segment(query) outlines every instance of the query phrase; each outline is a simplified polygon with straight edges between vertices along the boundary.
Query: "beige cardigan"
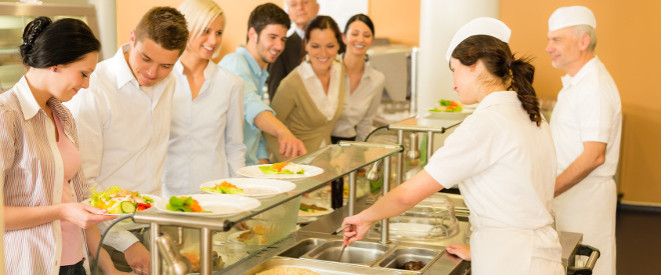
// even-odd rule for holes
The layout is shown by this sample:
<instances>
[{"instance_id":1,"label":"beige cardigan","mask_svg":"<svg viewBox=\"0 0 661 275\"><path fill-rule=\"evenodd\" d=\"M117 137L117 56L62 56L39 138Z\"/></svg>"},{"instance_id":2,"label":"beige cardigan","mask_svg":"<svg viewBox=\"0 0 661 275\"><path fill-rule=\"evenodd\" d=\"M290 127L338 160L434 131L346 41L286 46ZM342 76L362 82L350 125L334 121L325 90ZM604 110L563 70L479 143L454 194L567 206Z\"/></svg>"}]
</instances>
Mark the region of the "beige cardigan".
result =
<instances>
[{"instance_id":1,"label":"beige cardigan","mask_svg":"<svg viewBox=\"0 0 661 275\"><path fill-rule=\"evenodd\" d=\"M305 87L302 79L296 68L282 80L272 101L271 106L276 113L276 117L285 124L295 137L301 140L304 144L308 152L318 150L324 140L326 144L331 144L330 137L333 126L340 116L344 100L345 91L344 70L344 66L340 66L341 70L341 76L338 95L338 106L332 119L329 122L327 119L316 106L310 95ZM290 159L279 153L279 143L276 137L264 133L268 151L272 154L274 162L280 162Z\"/></svg>"}]
</instances>

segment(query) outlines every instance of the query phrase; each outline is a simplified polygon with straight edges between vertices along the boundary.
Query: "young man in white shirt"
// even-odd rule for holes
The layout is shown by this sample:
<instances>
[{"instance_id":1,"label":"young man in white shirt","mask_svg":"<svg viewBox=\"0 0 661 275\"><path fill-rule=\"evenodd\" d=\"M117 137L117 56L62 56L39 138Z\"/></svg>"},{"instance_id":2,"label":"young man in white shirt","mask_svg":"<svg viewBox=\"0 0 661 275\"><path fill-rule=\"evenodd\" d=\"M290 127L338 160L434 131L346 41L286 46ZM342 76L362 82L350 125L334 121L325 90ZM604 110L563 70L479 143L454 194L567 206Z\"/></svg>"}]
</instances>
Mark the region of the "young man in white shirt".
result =
<instances>
[{"instance_id":1,"label":"young man in white shirt","mask_svg":"<svg viewBox=\"0 0 661 275\"><path fill-rule=\"evenodd\" d=\"M175 81L174 77L170 74L177 60L185 48L188 34L185 18L176 9L169 7L154 7L145 14L130 36L130 42L121 46L114 56L98 64L97 69L91 76L89 88L78 93L67 105L76 119L80 143L81 163L84 174L92 186L103 189L116 185L127 190L157 195L161 195L161 183L170 129L170 118ZM149 274L149 251L127 230L113 230L107 235L106 244L124 253L127 262L136 274Z\"/></svg>"},{"instance_id":2,"label":"young man in white shirt","mask_svg":"<svg viewBox=\"0 0 661 275\"><path fill-rule=\"evenodd\" d=\"M563 86L554 109L550 124L558 161L558 175L556 180L553 207L556 217L556 224L559 231L579 232L583 234L583 242L600 250L601 254L592 274L615 274L615 255L616 184L613 179L618 165L621 138L622 116L619 92L611 76L594 52L596 44L596 20L592 11L582 6L560 7L549 18L548 46L546 50L550 55L553 66L566 72L562 78Z\"/></svg>"}]
</instances>

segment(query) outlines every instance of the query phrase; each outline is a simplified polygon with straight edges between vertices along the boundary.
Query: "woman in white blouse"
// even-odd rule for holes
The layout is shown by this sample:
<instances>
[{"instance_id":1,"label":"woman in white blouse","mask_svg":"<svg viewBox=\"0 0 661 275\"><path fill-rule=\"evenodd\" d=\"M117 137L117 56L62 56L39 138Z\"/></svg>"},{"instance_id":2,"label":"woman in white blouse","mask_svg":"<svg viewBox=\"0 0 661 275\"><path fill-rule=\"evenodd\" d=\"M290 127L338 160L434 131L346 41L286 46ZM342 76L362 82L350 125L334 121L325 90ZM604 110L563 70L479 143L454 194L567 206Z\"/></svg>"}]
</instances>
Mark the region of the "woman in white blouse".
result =
<instances>
[{"instance_id":1,"label":"woman in white blouse","mask_svg":"<svg viewBox=\"0 0 661 275\"><path fill-rule=\"evenodd\" d=\"M367 52L374 42L375 33L373 23L369 17L363 14L356 14L347 21L343 36L343 41L347 47L342 59L345 69L346 92L344 104L341 116L336 123L331 134L332 143L336 143L341 140L354 140L363 141L373 129L372 122L376 114L385 82L385 76L380 72L376 70L369 64Z\"/></svg>"},{"instance_id":2,"label":"woman in white blouse","mask_svg":"<svg viewBox=\"0 0 661 275\"><path fill-rule=\"evenodd\" d=\"M200 184L208 181L236 176L236 170L245 165L245 148L242 131L243 121L243 80L210 60L218 55L225 26L225 17L222 9L211 0L187 0L180 5L178 9L186 18L190 35L186 48L172 71L177 80L173 102L172 121L163 184L164 196L198 193Z\"/></svg>"},{"instance_id":3,"label":"woman in white blouse","mask_svg":"<svg viewBox=\"0 0 661 275\"><path fill-rule=\"evenodd\" d=\"M276 117L284 123L298 139L303 142L309 153L331 143L330 137L333 126L339 117L342 109L345 91L345 87L343 67L336 59L341 43L341 33L335 21L330 16L318 16L309 23L306 28L305 42L307 54L306 59L287 76L282 80L272 101L271 106L276 113ZM275 137L265 134L268 150L273 154L275 161L279 162L288 159L280 154L279 143Z\"/></svg>"}]
</instances>

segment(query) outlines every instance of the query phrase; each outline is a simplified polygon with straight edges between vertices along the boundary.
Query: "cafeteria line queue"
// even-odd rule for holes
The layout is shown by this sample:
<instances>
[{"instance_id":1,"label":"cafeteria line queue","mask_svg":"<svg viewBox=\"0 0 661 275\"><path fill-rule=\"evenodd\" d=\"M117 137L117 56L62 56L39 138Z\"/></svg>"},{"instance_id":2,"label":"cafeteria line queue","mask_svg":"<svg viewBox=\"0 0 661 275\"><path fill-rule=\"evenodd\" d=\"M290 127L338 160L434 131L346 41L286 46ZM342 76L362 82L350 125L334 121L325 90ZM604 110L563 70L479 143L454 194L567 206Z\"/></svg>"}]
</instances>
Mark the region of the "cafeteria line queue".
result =
<instances>
[{"instance_id":1,"label":"cafeteria line queue","mask_svg":"<svg viewBox=\"0 0 661 275\"><path fill-rule=\"evenodd\" d=\"M212 85L205 82L208 74L222 72L226 79L213 84L220 86L212 92L231 94L216 94L221 96L215 104L229 104L222 97L230 97L232 103L226 106L235 108L230 116L234 135L222 129L222 125L205 127L219 127L217 133L221 138L232 139L238 151L224 154L225 159L221 165L228 165L228 171L216 177L231 177L233 171L240 167L234 164L229 164L228 158L239 159L244 155L240 148L247 145L239 142L247 140L245 136L238 138L236 133L246 133L246 127L253 129L260 128L256 119L262 114L269 114L273 117L262 122L264 133L283 135L272 138L271 154L286 152L285 157L278 159L283 161L316 149L303 147L303 137L298 135L295 126L291 126L284 121L272 121L279 114L266 106L260 107L261 112L252 113L254 123L249 123L247 114L241 115L241 109L246 112L251 106L246 105L248 93L259 101L261 89L265 84L268 73L265 69L266 65L275 61L283 47L284 31L288 25L268 20L264 23L259 21L270 16L282 18L284 12L275 5L266 7L262 5L254 10L252 15L258 16L249 22L249 30L254 34L248 36L246 47L240 47L234 55L235 60L228 59L221 61L218 68L210 59L211 55L200 58L201 52L212 54L218 50L223 27L225 28L223 11L208 16L208 20L199 22L194 26L187 26L184 15L172 8L158 7L149 11L131 34L129 44L125 44L115 56L99 64L94 72L87 75L90 79L89 87L85 87L69 102L63 105L70 108L76 121L81 155L81 172L75 175L80 177L84 174L83 184L87 190L94 187L101 188L117 185L130 190L157 195L161 195L164 175L168 173L166 163L171 160L165 155L169 148L168 144L172 145L176 138L172 133L177 131L170 125L176 118L175 107L179 104L185 104L181 97L177 97L177 87L189 87L190 91L181 88L182 92L193 93L189 101L195 101L195 90L200 90L199 96L203 96L205 87ZM564 129L562 124L555 125L552 119L550 132L539 112L537 100L531 86L534 68L525 62L507 55L509 48L507 44L509 37L509 29L504 24L497 27L498 31L507 32L507 39L481 31L479 27L468 30L467 33L497 37L494 48L504 47L508 50L500 49L498 53L506 57L500 61L504 69L491 64L499 62L489 62L490 66L485 66L483 59L470 56L471 43L480 44L482 36L475 37L465 36L468 45L457 42L455 44L459 56L455 57L453 52L447 52L453 58L448 58L452 70L463 77L456 76L454 80L462 102L471 103L487 99L486 103L480 103L475 114L468 117L456 134L464 132L471 134L479 133L479 130L471 131L467 130L471 121L477 125L480 110L487 113L489 99L496 98L493 104L508 104L524 108L528 112L527 116L539 131L552 134L556 145L552 145L550 137L541 138L548 143L543 149L548 150L532 159L541 160L545 163L555 158L555 152L568 152L567 155L580 155L575 149L583 147L587 149L595 145L601 150L597 155L606 157L608 169L594 170L602 164L589 166L593 169L581 170L572 180L576 187L586 186L591 177L584 178L592 171L600 171L598 178L605 180L604 196L614 199L612 176L614 172L612 160L616 164L619 148L621 125L621 107L619 107L619 95L612 79L604 84L581 82L581 78L572 78L577 74L587 80L589 75L595 71L608 75L591 48L584 47L584 43L594 40L589 33L580 32L576 26L596 28L594 15L583 7L570 7L556 11L549 21L549 45L547 49L553 58L555 54L560 56L559 61L566 61L567 66L554 62L554 66L568 72L567 82L572 84L561 91L558 104L558 117L563 118L561 111L568 110L571 106L563 106L560 98L572 94L572 89L579 90L575 87L606 85L612 93L605 100L595 96L599 101L602 109L593 111L611 110L612 116L595 121L594 114L584 110L584 119L575 127L583 133L582 127L599 130L592 136L579 136L570 130ZM551 198L547 191L549 185L558 188L558 182L566 178L567 173L578 171L573 169L581 158L580 156L573 163L571 158L558 162L558 169L567 164L569 167L555 179L555 159L551 165L544 165L548 171L532 171L532 175L545 175L539 177L539 182L545 182L537 185L522 181L523 188L516 188L510 192L532 201L542 209L538 213L546 213L541 217L522 219L523 223L539 222L535 227L543 228L536 232L536 239L521 239L520 244L530 249L530 259L523 255L520 262L526 262L532 258L531 270L542 267L539 274L558 274L557 256L553 251L558 248L556 235L554 243L554 230L549 227L553 219L548 211L551 204ZM149 274L149 252L129 231L113 230L114 237L110 237L110 243L119 251L126 252L126 261L134 272L140 274ZM506 272L505 266L500 263L484 261L495 246L492 237L501 234L510 234L502 232L493 232L486 229L474 232L472 255L475 274L488 274L489 266L493 266L496 270ZM5 212L11 211L14 206L8 196L11 184L24 184L26 180L10 176L12 169L18 168L4 161L2 174L5 199ZM461 188L468 203L474 205L490 201L480 198L479 192L470 192L471 188L480 189L480 181L490 182L490 179L481 178L474 181L472 187ZM207 62L203 74L187 75L186 51L195 56L196 61ZM344 79L345 75L345 64L327 56L310 56L315 59L308 63L302 63L302 67L308 64L314 65L316 61L337 63L330 72L338 74ZM439 159L448 148L438 150L425 170L436 180L447 177L447 173L442 173L431 169L435 164L442 163ZM475 76L477 72L503 81L498 84L498 93L479 89L489 85L479 81L484 80ZM614 274L614 254L615 250L614 246L605 248L610 259L608 266L597 264L597 270L605 270L597 274ZM460 148L481 147L477 144L469 144L470 139L455 138L447 140L446 144L455 144L453 151ZM334 114L342 114L347 111L343 100L351 99L344 92L337 92L338 101ZM6 268L10 267L7 256L11 255L6 232L13 232L11 220L7 220L9 215L4 215L7 228L5 235ZM588 235L591 229L583 229L580 224L569 228L569 224L575 224L577 219L570 216L566 218L568 226L563 230L580 232ZM313 35L305 35L310 40L303 43L312 43L308 51L312 53L319 47L329 46L331 44L316 42ZM565 150L560 138L556 138L556 132L561 133L571 141L580 140L578 147L575 143ZM303 104L297 108L325 109L327 101L320 101L313 104ZM513 143L518 142L519 147L533 140L539 142L541 135L534 138L509 139ZM322 94L329 94L329 87L334 87L332 81L321 79ZM456 182L470 178L468 174L459 173L460 169L452 169ZM614 217L614 200L605 200L605 207L609 209L607 215ZM469 98L462 98L462 87L480 95ZM278 97L284 98L290 90L282 88L273 99L274 104L278 102ZM213 2L214 1L186 0L179 9L187 5ZM334 33L337 49L342 48L339 30ZM566 40L556 39L553 32L560 29L564 31L560 36ZM159 34L153 24L160 25L168 31ZM261 16L255 11L268 8L270 13ZM570 54L578 53L582 57L581 61L574 60ZM607 227L614 227L614 219L605 220ZM331 130L319 132L330 140ZM547 254L536 253L541 246L547 248ZM551 44L557 41L569 47L555 47ZM84 194L77 194L79 201L89 196L88 192ZM217 37L206 41L199 39L205 35ZM555 217L558 221L565 216L558 210ZM516 96L521 89L529 92L524 96ZM330 119L325 127L333 128L334 120ZM485 171L496 164L483 163ZM500 24L492 22L485 25L487 29ZM476 129L488 129L490 125L488 122ZM482 158L485 150L481 150L474 156ZM511 116L512 109L504 109L500 110ZM473 218L474 223L484 225L479 218ZM565 118L564 124L572 124L571 118ZM43 182L47 179L35 177L35 182ZM68 101L53 95L57 102ZM200 182L187 182L193 188ZM608 243L614 243L614 235L608 238ZM103 270L111 270L111 267L101 264ZM56 226L58 221L46 223L50 226ZM597 127L584 123L599 122ZM171 195L184 195L179 191L174 191ZM261 133L258 132L256 140L260 143ZM537 190L528 193L521 191L526 189ZM475 210L475 215L482 216L480 210ZM418 180L423 175L414 177L412 181ZM99 210L90 210L89 206L84 207L93 213ZM95 219L108 219L108 216L102 216ZM3 125L7 125L9 120L3 119ZM518 171L516 175L530 173ZM204 79L201 83L194 80L199 80L200 76ZM179 66L179 71L169 74ZM367 107L372 101L362 103ZM15 274L11 270L7 269L8 274ZM405 188L409 184L404 184L399 189ZM10 93L4 93L2 97L7 97ZM486 212L485 216L489 217L492 213ZM574 68L578 65L579 70L569 70ZM351 217L347 219L348 223L352 223ZM573 192L577 188L571 188L569 192ZM245 62L241 63L238 58L242 58ZM23 38L30 42L29 36ZM311 72L318 73L313 67ZM513 120L522 123L519 118ZM504 123L492 121L492 124ZM568 51L561 55L563 49ZM223 63L228 64L225 70ZM487 138L498 138L492 135ZM605 245L594 245L599 248ZM274 28L278 32L270 32ZM230 71L238 75L230 75ZM455 161L455 166L461 162ZM559 230L562 225L558 222ZM293 0L285 3L297 2ZM314 29L305 31L310 33ZM466 58L459 54L466 54ZM344 80L338 84L345 84ZM599 89L592 89L593 93ZM59 151L65 152L61 147ZM126 151L128 147L132 152ZM526 225L526 230L531 229ZM3 113L7 110L3 107ZM265 159L263 157L253 159ZM521 265L522 269L527 265ZM583 64L586 69L582 70ZM522 76L527 74L531 77ZM101 215L87 214L93 216ZM179 77L175 77L177 72Z\"/></svg>"}]
</instances>

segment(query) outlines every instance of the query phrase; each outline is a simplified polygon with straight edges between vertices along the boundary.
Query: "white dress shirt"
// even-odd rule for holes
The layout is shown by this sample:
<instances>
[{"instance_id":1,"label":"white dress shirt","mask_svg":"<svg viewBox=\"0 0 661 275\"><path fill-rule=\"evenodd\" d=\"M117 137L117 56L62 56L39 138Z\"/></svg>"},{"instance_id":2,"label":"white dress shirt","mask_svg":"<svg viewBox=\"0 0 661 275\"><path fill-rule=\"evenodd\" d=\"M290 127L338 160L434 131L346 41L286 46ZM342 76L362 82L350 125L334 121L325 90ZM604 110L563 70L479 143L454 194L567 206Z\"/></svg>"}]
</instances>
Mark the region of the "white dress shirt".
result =
<instances>
[{"instance_id":1,"label":"white dress shirt","mask_svg":"<svg viewBox=\"0 0 661 275\"><path fill-rule=\"evenodd\" d=\"M612 78L603 64L598 58L594 57L573 77L566 75L562 77L563 87L558 95L557 102L553 111L551 122L551 127L558 158L558 174L562 173L583 151L583 142L590 141L607 143L605 162L590 173L589 177L611 178L615 175L619 158L622 121L622 112L619 92Z\"/></svg>"},{"instance_id":2,"label":"white dress shirt","mask_svg":"<svg viewBox=\"0 0 661 275\"><path fill-rule=\"evenodd\" d=\"M304 86L312 98L315 104L322 114L330 121L333 117L338 107L338 96L340 85L340 81L342 81L341 68L342 65L338 62L333 62L330 69L331 76L327 95L325 92L321 82L314 72L309 62L303 62L296 69L302 78Z\"/></svg>"},{"instance_id":3,"label":"white dress shirt","mask_svg":"<svg viewBox=\"0 0 661 275\"><path fill-rule=\"evenodd\" d=\"M554 191L556 165L554 148L549 126L544 120L539 127L529 119L514 91L505 91L490 93L481 101L476 109L446 140L444 146L436 151L424 169L443 187L448 188L458 184L469 209L473 233L471 237L471 250L475 274L535 274L535 268L550 268L545 274L562 274L561 250L557 234L551 227L553 220L550 212Z\"/></svg>"},{"instance_id":4,"label":"white dress shirt","mask_svg":"<svg viewBox=\"0 0 661 275\"><path fill-rule=\"evenodd\" d=\"M210 61L204 71L204 82L197 97L193 100L187 76L183 74L183 65L178 61L175 65L173 73L177 79L173 102L171 130L163 182L163 193L165 198L175 195L180 195L198 193L200 184L208 181L237 176L236 170L245 166L245 155L246 147L243 143L243 80L226 69L221 67Z\"/></svg>"},{"instance_id":5,"label":"white dress shirt","mask_svg":"<svg viewBox=\"0 0 661 275\"><path fill-rule=\"evenodd\" d=\"M81 164L84 174L91 185L104 189L115 185L133 191L157 195L161 195L161 184L170 130L172 99L175 87L175 78L171 74L150 88L151 96L147 95L139 85L124 57L124 53L131 48L125 43L114 56L98 64L95 71L91 76L89 88L80 90L74 98L65 104L72 112L76 120L80 143ZM107 243L118 250L123 251L137 240L128 232L123 232L129 235L113 237L108 235Z\"/></svg>"},{"instance_id":6,"label":"white dress shirt","mask_svg":"<svg viewBox=\"0 0 661 275\"><path fill-rule=\"evenodd\" d=\"M348 75L345 76L346 86L346 90L344 104L341 116L335 124L331 136L340 137L350 138L355 136L357 141L363 141L373 129L373 120L378 109L385 83L385 78L384 74L376 70L366 62L364 71L359 84L353 92L350 91L350 80Z\"/></svg>"}]
</instances>

